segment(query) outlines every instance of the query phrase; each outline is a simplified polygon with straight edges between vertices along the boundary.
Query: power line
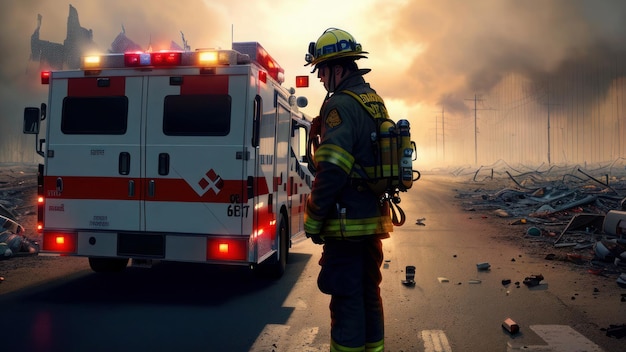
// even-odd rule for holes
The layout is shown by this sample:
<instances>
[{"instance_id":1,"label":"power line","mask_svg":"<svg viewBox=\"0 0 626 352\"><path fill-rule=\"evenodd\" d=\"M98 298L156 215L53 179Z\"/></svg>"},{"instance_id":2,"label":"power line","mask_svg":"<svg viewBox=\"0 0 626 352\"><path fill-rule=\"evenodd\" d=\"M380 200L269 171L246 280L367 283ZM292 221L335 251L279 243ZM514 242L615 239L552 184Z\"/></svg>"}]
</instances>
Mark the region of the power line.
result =
<instances>
[{"instance_id":1,"label":"power line","mask_svg":"<svg viewBox=\"0 0 626 352\"><path fill-rule=\"evenodd\" d=\"M473 100L474 102L474 126L475 156L475 165L477 165L477 132L477 111L480 110L488 110L486 109L478 109L477 106L477 102L479 101L483 102L483 99L479 99L476 93L473 99L464 99L469 101Z\"/></svg>"}]
</instances>

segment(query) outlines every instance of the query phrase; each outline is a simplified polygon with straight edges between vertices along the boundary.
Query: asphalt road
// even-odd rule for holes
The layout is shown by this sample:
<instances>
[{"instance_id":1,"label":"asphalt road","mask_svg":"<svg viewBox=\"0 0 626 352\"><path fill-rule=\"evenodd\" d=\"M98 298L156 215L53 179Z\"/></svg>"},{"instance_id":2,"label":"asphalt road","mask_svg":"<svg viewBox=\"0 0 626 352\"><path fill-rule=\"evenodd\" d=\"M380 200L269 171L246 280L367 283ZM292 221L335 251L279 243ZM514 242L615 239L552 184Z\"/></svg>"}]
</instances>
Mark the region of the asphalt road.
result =
<instances>
[{"instance_id":1,"label":"asphalt road","mask_svg":"<svg viewBox=\"0 0 626 352\"><path fill-rule=\"evenodd\" d=\"M245 268L163 263L150 269L129 268L120 275L93 274L83 258L47 257L14 258L0 263L0 274L7 278L0 286L2 351L311 351L327 351L329 338L328 297L317 290L316 283L321 247L306 241L293 246L286 275L279 282L258 279ZM385 260L382 287L386 320L386 351L497 351L530 350L553 351L623 351L624 341L606 336L600 328L626 323L626 304L619 301L625 290L616 286L614 279L589 275L584 268L561 262L547 262L541 254L528 252L516 242L507 241L512 232L519 232L494 219L462 210L455 198L455 184L426 174L409 194L403 194L402 205L407 214L407 222L384 241ZM546 278L534 288L514 284L527 276L541 273ZM415 286L403 286L406 265L416 266ZM512 336L500 326L507 317L519 324L520 332ZM490 263L490 270L478 272L476 263ZM415 223L417 218L426 218L421 226ZM510 279L513 283L503 286L503 279Z\"/></svg>"}]
</instances>

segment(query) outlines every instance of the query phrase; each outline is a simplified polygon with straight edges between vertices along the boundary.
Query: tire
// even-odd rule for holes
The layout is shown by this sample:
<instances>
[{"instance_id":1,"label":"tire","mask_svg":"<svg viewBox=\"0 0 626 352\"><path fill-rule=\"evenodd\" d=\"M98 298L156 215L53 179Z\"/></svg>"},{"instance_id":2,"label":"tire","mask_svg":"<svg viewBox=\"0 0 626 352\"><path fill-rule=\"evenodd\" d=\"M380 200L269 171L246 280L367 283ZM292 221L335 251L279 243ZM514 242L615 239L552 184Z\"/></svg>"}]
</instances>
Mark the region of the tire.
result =
<instances>
[{"instance_id":1,"label":"tire","mask_svg":"<svg viewBox=\"0 0 626 352\"><path fill-rule=\"evenodd\" d=\"M281 278L285 271L288 257L289 247L289 233L285 217L281 214L277 229L277 251L263 263L259 264L256 270L261 277L277 280Z\"/></svg>"},{"instance_id":2,"label":"tire","mask_svg":"<svg viewBox=\"0 0 626 352\"><path fill-rule=\"evenodd\" d=\"M117 273L123 271L127 266L128 262L128 258L101 258L89 257L89 264L91 268L94 272L103 273Z\"/></svg>"}]
</instances>

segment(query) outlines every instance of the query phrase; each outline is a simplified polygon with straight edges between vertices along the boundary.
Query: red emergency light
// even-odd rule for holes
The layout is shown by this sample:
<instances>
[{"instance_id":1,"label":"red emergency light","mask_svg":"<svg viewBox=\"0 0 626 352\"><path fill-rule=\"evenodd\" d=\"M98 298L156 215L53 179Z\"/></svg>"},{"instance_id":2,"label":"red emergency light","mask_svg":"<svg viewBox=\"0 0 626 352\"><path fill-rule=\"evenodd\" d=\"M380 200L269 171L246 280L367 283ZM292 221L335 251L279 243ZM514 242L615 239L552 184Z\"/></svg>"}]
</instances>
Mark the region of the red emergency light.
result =
<instances>
[{"instance_id":1,"label":"red emergency light","mask_svg":"<svg viewBox=\"0 0 626 352\"><path fill-rule=\"evenodd\" d=\"M42 71L41 74L41 84L44 85L49 84L50 76L50 71Z\"/></svg>"},{"instance_id":2,"label":"red emergency light","mask_svg":"<svg viewBox=\"0 0 626 352\"><path fill-rule=\"evenodd\" d=\"M181 52L157 52L151 54L152 62L153 66L176 66L181 64L181 60L182 54Z\"/></svg>"},{"instance_id":3,"label":"red emergency light","mask_svg":"<svg viewBox=\"0 0 626 352\"><path fill-rule=\"evenodd\" d=\"M270 77L280 83L284 83L284 70L268 53L258 42L239 42L231 44L233 49L243 54L247 54L252 60L257 62L262 67L267 70Z\"/></svg>"},{"instance_id":4,"label":"red emergency light","mask_svg":"<svg viewBox=\"0 0 626 352\"><path fill-rule=\"evenodd\" d=\"M125 66L130 67L157 66L161 67L164 66L176 66L181 65L182 59L182 52L155 52L151 53L137 52L124 53L124 62Z\"/></svg>"},{"instance_id":5,"label":"red emergency light","mask_svg":"<svg viewBox=\"0 0 626 352\"><path fill-rule=\"evenodd\" d=\"M298 88L309 87L309 76L296 76L296 87Z\"/></svg>"}]
</instances>

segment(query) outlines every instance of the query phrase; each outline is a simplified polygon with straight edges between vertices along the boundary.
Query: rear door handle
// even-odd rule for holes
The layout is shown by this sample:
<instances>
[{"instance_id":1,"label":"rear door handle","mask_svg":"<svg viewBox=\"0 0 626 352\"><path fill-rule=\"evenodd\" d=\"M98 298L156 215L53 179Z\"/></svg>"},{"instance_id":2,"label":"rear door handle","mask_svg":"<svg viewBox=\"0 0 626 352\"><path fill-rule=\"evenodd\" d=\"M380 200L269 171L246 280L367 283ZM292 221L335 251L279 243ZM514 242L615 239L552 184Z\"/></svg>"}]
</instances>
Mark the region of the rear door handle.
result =
<instances>
[{"instance_id":1,"label":"rear door handle","mask_svg":"<svg viewBox=\"0 0 626 352\"><path fill-rule=\"evenodd\" d=\"M161 153L159 154L158 167L158 174L162 176L168 175L169 173L170 158L168 153Z\"/></svg>"},{"instance_id":2,"label":"rear door handle","mask_svg":"<svg viewBox=\"0 0 626 352\"><path fill-rule=\"evenodd\" d=\"M118 167L118 171L120 175L128 175L130 171L130 154L127 152L121 152L119 155Z\"/></svg>"}]
</instances>

